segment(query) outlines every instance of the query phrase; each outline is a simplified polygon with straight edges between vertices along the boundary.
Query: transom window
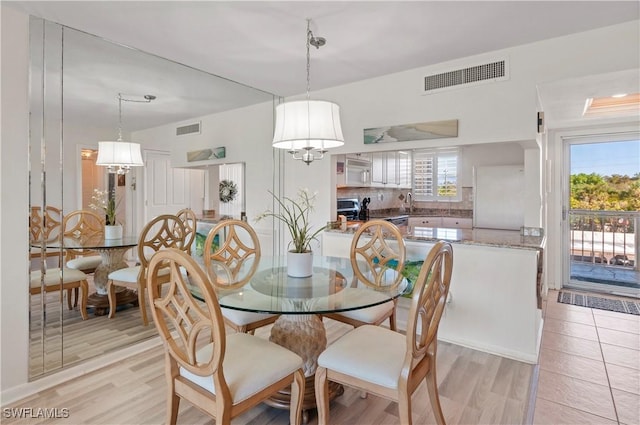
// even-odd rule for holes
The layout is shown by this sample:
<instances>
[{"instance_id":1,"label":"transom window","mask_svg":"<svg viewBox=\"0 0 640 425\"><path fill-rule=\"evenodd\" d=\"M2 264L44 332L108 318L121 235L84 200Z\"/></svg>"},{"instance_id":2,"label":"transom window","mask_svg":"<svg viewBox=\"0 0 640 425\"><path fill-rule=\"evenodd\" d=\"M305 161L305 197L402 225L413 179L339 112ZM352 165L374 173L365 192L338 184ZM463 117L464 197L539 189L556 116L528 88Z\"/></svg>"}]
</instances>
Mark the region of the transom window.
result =
<instances>
[{"instance_id":1,"label":"transom window","mask_svg":"<svg viewBox=\"0 0 640 425\"><path fill-rule=\"evenodd\" d=\"M413 176L412 193L416 201L460 201L460 186L458 166L460 162L460 150L457 148L446 148L444 149L426 149L414 150L413 159Z\"/></svg>"}]
</instances>

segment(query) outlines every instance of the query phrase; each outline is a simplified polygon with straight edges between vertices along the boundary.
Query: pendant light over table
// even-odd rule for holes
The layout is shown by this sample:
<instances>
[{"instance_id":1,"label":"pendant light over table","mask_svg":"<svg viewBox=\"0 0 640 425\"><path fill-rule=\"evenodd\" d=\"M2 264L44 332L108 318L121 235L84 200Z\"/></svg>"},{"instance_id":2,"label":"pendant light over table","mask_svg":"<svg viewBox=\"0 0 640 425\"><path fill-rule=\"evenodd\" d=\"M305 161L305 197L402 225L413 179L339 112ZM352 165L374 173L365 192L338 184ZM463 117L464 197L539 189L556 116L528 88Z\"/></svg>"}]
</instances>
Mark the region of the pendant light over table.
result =
<instances>
[{"instance_id":1,"label":"pendant light over table","mask_svg":"<svg viewBox=\"0 0 640 425\"><path fill-rule=\"evenodd\" d=\"M322 159L327 149L342 146L344 142L340 121L339 106L333 102L310 99L310 44L318 48L324 45L327 41L322 37L315 37L310 29L310 19L307 19L306 56L306 73L307 77L306 100L286 102L276 106L276 120L272 145L274 148L287 149L294 159L301 160L308 165L316 159Z\"/></svg>"}]
</instances>

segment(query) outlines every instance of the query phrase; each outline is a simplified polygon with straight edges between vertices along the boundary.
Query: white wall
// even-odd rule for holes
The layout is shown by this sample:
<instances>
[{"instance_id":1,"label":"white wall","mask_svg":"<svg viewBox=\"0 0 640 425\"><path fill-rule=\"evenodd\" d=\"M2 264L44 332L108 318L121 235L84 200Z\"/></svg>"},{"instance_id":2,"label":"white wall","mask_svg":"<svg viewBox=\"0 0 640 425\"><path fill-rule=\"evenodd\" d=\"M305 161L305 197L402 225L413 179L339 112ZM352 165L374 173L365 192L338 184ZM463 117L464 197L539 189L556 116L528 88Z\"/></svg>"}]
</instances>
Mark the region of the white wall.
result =
<instances>
[{"instance_id":1,"label":"white wall","mask_svg":"<svg viewBox=\"0 0 640 425\"><path fill-rule=\"evenodd\" d=\"M27 153L28 137L28 72L29 68L28 47L29 36L28 29L28 17L0 3L1 35L1 108L0 183L2 196L0 200L0 281L0 389L4 395L5 390L16 387L27 382L28 374L28 296L27 286L28 266L27 262L28 242L28 157Z\"/></svg>"}]
</instances>

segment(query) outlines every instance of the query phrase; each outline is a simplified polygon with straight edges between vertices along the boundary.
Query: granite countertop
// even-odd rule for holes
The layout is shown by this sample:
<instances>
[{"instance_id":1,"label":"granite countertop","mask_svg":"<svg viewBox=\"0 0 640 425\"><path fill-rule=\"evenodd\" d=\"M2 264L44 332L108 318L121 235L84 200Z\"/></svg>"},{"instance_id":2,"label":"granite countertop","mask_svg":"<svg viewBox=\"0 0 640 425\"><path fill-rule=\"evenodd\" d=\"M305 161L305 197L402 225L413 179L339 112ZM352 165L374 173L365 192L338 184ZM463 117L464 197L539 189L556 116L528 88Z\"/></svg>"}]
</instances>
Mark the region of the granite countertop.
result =
<instances>
[{"instance_id":1,"label":"granite countertop","mask_svg":"<svg viewBox=\"0 0 640 425\"><path fill-rule=\"evenodd\" d=\"M524 249L539 250L545 248L546 240L544 236L539 237L533 236L522 236L518 230L474 229L442 228L398 226L405 240L410 241L425 241L429 242L433 241L444 240L452 243ZM347 222L347 230L333 229L327 229L326 232L336 233L351 234L355 232L362 222Z\"/></svg>"}]
</instances>

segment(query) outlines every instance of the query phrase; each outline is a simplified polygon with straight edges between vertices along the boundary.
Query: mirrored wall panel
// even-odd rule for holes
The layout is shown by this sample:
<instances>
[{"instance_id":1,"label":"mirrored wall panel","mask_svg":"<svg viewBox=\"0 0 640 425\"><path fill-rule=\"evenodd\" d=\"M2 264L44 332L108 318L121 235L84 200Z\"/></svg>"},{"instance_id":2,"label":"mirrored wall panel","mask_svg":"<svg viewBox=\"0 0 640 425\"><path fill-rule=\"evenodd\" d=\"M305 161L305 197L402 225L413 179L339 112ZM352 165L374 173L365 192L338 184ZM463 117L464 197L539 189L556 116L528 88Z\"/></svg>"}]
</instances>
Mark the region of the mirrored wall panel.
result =
<instances>
[{"instance_id":1,"label":"mirrored wall panel","mask_svg":"<svg viewBox=\"0 0 640 425\"><path fill-rule=\"evenodd\" d=\"M182 173L171 168L168 158L163 174L157 174L161 167L148 172L147 165L129 173L110 174L104 166L95 165L100 141L116 141L120 132L125 141L134 133L174 123L195 122L209 115L260 103L273 103L274 95L66 27L36 18L31 18L30 110L30 252L31 266L28 289L30 298L30 378L36 378L77 363L147 339L156 335L154 323L144 326L136 296L118 290L118 306L111 310L105 290L108 271L118 267L135 265L139 233L144 225L141 200L154 195L143 192ZM203 167L189 181L202 195L192 197L192 207L199 214L210 208L222 213L219 188L210 187L211 181L225 180L235 184L237 190L222 203L230 215L239 215L244 209L244 165L221 164ZM115 220L123 226L123 237L116 248L103 242L73 246L62 235L72 236L85 241L92 238L91 229L104 231L105 219L109 217L101 202L104 192L113 200ZM142 147L143 157L149 157L151 153L170 158L168 140L158 140L159 147L145 142ZM152 177L156 185L145 183ZM99 225L90 224L91 220L98 220ZM217 196L218 202L208 202Z\"/></svg>"}]
</instances>

